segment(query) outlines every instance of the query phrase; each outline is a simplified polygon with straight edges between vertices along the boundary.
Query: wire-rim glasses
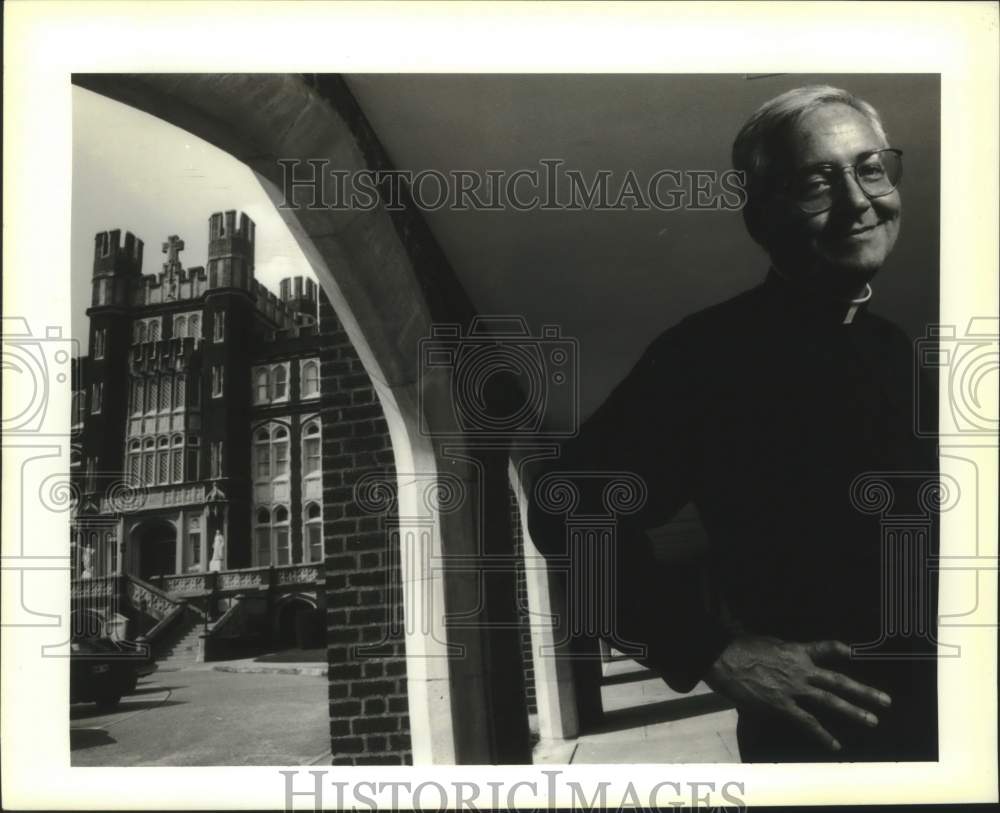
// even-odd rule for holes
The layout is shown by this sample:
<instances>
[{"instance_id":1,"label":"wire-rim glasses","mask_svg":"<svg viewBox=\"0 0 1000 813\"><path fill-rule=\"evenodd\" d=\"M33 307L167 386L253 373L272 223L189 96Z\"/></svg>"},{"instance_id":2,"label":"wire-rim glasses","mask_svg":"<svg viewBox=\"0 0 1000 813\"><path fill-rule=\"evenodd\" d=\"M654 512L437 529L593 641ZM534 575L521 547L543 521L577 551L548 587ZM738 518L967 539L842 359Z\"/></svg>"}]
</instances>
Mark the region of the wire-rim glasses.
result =
<instances>
[{"instance_id":1,"label":"wire-rim glasses","mask_svg":"<svg viewBox=\"0 0 1000 813\"><path fill-rule=\"evenodd\" d=\"M849 169L859 187L869 199L883 197L893 192L898 186L902 177L902 151L894 148L885 148L862 154L854 164L845 165L825 164L812 165L794 173L784 186L784 192L804 213L817 214L832 208L838 196L843 193L843 173Z\"/></svg>"}]
</instances>

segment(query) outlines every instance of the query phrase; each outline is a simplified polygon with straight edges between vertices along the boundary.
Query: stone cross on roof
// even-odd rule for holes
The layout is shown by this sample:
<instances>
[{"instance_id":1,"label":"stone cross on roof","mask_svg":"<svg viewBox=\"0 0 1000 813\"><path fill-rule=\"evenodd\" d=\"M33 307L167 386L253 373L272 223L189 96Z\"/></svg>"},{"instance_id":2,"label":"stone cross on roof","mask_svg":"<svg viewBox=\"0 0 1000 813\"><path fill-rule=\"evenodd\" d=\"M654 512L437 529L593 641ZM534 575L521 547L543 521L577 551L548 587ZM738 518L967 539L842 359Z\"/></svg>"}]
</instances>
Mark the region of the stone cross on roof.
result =
<instances>
[{"instance_id":1,"label":"stone cross on roof","mask_svg":"<svg viewBox=\"0 0 1000 813\"><path fill-rule=\"evenodd\" d=\"M167 254L167 265L179 264L179 252L185 248L184 241L176 235L170 235L162 245L162 252Z\"/></svg>"}]
</instances>

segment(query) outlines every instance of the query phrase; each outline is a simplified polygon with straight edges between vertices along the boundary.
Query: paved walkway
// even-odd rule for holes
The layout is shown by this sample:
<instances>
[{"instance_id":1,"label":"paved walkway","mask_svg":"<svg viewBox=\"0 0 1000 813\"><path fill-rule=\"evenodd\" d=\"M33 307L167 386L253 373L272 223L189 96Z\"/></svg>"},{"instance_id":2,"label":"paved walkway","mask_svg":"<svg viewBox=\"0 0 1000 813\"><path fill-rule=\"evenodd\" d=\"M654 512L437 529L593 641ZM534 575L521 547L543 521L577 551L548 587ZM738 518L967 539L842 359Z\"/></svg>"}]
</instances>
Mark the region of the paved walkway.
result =
<instances>
[{"instance_id":1,"label":"paved walkway","mask_svg":"<svg viewBox=\"0 0 1000 813\"><path fill-rule=\"evenodd\" d=\"M224 674L214 669L215 664L196 664L175 671L161 670L141 681L136 693L124 698L113 713L100 714L93 703L70 706L70 758L72 766L252 766L329 764L328 684L325 678L295 674Z\"/></svg>"},{"instance_id":2,"label":"paved walkway","mask_svg":"<svg viewBox=\"0 0 1000 813\"><path fill-rule=\"evenodd\" d=\"M542 742L535 752L535 762L550 764L636 763L641 764L687 763L725 763L740 762L735 736L736 710L702 683L686 696L673 692L662 680L631 661L624 660L607 664L602 695L606 721L598 730L564 742Z\"/></svg>"}]
</instances>

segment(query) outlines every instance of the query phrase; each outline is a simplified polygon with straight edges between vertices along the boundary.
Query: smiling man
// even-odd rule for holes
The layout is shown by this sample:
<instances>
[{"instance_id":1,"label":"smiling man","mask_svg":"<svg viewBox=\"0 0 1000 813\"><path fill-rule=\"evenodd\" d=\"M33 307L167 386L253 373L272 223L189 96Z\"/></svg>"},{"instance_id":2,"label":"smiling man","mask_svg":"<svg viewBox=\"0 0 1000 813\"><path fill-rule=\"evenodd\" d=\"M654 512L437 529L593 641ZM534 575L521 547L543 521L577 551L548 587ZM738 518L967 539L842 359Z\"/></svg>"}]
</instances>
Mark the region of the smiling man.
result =
<instances>
[{"instance_id":1,"label":"smiling man","mask_svg":"<svg viewBox=\"0 0 1000 813\"><path fill-rule=\"evenodd\" d=\"M738 740L743 761L936 760L937 751L935 635L936 593L929 572L937 538L933 529L888 554L880 517L858 501L858 484L874 477L891 489L894 483L936 484L936 446L914 435L912 344L899 328L868 311L872 281L895 244L900 229L902 157L890 144L876 110L844 90L815 85L790 91L764 104L740 131L733 148L734 167L746 173L748 202L743 214L749 231L771 258L765 282L736 298L689 317L660 336L544 476L536 477L529 522L534 543L546 554L566 554L566 517L547 506L543 494L552 477L582 477L577 515L601 511L585 484L594 472L633 471L646 485L645 507L619 521L618 544L595 565L613 574L613 643L643 645L645 662L677 690L688 691L702 679L739 708ZM688 502L695 504L709 538L711 568L725 611L709 611L694 586L654 559L645 532L667 521ZM592 547L571 552L580 573L593 572ZM895 494L899 508L913 495Z\"/></svg>"}]
</instances>

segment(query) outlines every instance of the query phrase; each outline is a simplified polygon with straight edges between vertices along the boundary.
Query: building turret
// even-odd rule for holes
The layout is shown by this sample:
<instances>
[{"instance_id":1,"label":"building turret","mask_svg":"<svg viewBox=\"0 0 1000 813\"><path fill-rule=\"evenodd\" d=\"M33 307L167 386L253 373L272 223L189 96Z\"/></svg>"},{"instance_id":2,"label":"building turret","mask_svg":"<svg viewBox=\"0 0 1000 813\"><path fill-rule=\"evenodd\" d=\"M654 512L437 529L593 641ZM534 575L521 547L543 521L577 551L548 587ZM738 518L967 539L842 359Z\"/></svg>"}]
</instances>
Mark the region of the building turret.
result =
<instances>
[{"instance_id":1,"label":"building turret","mask_svg":"<svg viewBox=\"0 0 1000 813\"><path fill-rule=\"evenodd\" d=\"M287 306L297 324L302 325L316 324L318 307L317 286L315 281L310 278L301 276L283 278L280 282L280 298Z\"/></svg>"},{"instance_id":2,"label":"building turret","mask_svg":"<svg viewBox=\"0 0 1000 813\"><path fill-rule=\"evenodd\" d=\"M126 232L123 246L119 229L96 233L92 285L92 307L112 306L125 307L129 304L129 294L131 286L141 278L143 255L143 241L138 239L130 232Z\"/></svg>"},{"instance_id":3,"label":"building turret","mask_svg":"<svg viewBox=\"0 0 1000 813\"><path fill-rule=\"evenodd\" d=\"M245 214L241 214L237 222L237 212L232 210L224 213L214 213L209 220L208 283L209 288L239 288L249 292L253 292L255 244L255 223Z\"/></svg>"}]
</instances>

